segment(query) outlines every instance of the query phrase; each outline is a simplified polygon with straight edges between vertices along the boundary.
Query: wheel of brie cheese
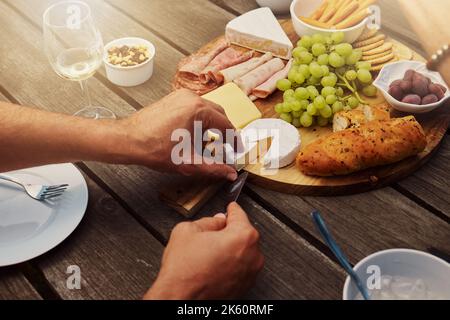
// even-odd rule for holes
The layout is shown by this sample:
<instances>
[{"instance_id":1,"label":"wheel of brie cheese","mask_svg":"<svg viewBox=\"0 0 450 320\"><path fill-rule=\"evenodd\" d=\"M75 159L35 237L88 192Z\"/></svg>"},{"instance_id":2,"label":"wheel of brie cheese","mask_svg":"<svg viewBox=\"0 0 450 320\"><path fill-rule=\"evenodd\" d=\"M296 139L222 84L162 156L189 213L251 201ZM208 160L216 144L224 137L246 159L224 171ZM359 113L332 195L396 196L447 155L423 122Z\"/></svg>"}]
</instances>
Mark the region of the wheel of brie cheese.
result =
<instances>
[{"instance_id":1,"label":"wheel of brie cheese","mask_svg":"<svg viewBox=\"0 0 450 320\"><path fill-rule=\"evenodd\" d=\"M233 152L231 146L226 147L227 161L233 161L238 166L248 164L255 164L260 156L260 161L266 169L277 169L285 167L291 164L295 161L296 157L300 150L301 144L301 138L298 129L292 125L280 119L260 119L254 121L244 128L240 134L243 145L242 152L236 153ZM264 146L269 146L267 151ZM271 143L266 143L269 139ZM264 143L263 147L259 144Z\"/></svg>"}]
</instances>

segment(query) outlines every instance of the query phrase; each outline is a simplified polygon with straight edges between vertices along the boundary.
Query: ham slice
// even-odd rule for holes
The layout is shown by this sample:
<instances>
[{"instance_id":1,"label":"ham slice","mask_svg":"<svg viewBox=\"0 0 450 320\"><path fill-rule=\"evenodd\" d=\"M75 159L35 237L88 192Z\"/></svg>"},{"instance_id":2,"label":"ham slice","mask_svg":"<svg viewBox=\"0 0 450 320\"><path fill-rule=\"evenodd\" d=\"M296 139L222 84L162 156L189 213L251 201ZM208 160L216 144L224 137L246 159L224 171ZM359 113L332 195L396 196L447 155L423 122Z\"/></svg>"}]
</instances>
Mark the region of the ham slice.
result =
<instances>
[{"instance_id":1,"label":"ham slice","mask_svg":"<svg viewBox=\"0 0 450 320\"><path fill-rule=\"evenodd\" d=\"M173 89L176 89L175 90L184 88L189 90L199 95L203 95L216 89L219 85L215 84L214 82L210 82L206 84L202 84L198 79L188 79L184 77L181 77L177 75L173 83Z\"/></svg>"},{"instance_id":2,"label":"ham slice","mask_svg":"<svg viewBox=\"0 0 450 320\"><path fill-rule=\"evenodd\" d=\"M220 71L220 73L224 80L224 83L228 83L243 76L253 70L267 62L271 60L273 57L272 53L267 53L262 56L254 58L242 63L231 67L224 70Z\"/></svg>"},{"instance_id":3,"label":"ham slice","mask_svg":"<svg viewBox=\"0 0 450 320\"><path fill-rule=\"evenodd\" d=\"M261 84L265 82L273 75L284 68L285 66L283 62L280 58L275 58L253 70L247 74L242 77L235 80L234 81L247 95L251 94L253 89L257 87Z\"/></svg>"},{"instance_id":4,"label":"ham slice","mask_svg":"<svg viewBox=\"0 0 450 320\"><path fill-rule=\"evenodd\" d=\"M252 90L252 95L253 95L258 98L262 98L262 99L266 98L271 94L276 91L277 87L276 85L278 81L279 80L287 78L289 72L291 68L293 60L291 59L287 64L284 69L276 73L265 82L256 88Z\"/></svg>"},{"instance_id":5,"label":"ham slice","mask_svg":"<svg viewBox=\"0 0 450 320\"><path fill-rule=\"evenodd\" d=\"M200 74L216 56L226 49L227 49L229 45L227 41L222 38L216 42L213 46L207 49L201 51L197 54L193 55L188 63L183 65L179 70L180 75L190 78L197 78Z\"/></svg>"},{"instance_id":6,"label":"ham slice","mask_svg":"<svg viewBox=\"0 0 450 320\"><path fill-rule=\"evenodd\" d=\"M220 73L220 71L232 66L239 64L248 60L253 57L254 51L248 51L244 53L233 48L228 48L215 57L208 65L200 74L199 78L201 82L205 84L212 80L216 83L219 84L223 82L223 78Z\"/></svg>"}]
</instances>

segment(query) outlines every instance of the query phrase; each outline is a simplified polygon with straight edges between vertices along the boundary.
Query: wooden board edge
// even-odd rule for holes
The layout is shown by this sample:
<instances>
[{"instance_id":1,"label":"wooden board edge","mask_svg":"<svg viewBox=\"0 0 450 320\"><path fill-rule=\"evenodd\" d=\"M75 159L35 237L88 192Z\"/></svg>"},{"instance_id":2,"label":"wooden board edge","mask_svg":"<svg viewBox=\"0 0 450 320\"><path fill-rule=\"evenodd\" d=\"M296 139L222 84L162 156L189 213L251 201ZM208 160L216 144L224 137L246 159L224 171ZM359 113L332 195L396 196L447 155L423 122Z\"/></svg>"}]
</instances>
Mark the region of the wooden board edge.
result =
<instances>
[{"instance_id":1,"label":"wooden board edge","mask_svg":"<svg viewBox=\"0 0 450 320\"><path fill-rule=\"evenodd\" d=\"M333 196L345 196L359 194L387 187L406 178L415 172L427 163L439 149L442 139L441 142L429 153L414 164L407 168L409 170L400 171L393 175L383 177L373 181L368 180L355 184L351 184L339 186L334 186L288 185L281 182L270 180L269 184L267 180L260 176L250 173L249 178L249 183L250 183L268 190L300 196L316 196L320 197Z\"/></svg>"}]
</instances>

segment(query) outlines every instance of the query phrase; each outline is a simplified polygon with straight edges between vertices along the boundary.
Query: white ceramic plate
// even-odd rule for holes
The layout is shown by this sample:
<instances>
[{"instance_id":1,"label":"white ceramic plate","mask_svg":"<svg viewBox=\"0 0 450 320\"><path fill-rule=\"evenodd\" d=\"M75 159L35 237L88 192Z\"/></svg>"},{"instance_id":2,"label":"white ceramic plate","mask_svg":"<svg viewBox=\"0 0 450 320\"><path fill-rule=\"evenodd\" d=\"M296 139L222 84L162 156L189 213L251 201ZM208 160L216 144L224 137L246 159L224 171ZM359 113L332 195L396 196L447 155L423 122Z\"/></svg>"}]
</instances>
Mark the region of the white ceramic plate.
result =
<instances>
[{"instance_id":1,"label":"white ceramic plate","mask_svg":"<svg viewBox=\"0 0 450 320\"><path fill-rule=\"evenodd\" d=\"M26 183L50 185L70 184L64 195L53 202L40 202L32 199L25 194L23 190L13 184L0 180L0 267L12 265L32 259L54 248L64 240L74 231L81 221L87 208L88 198L88 191L86 183L83 177L76 167L71 164L60 164L28 169L7 173L10 175L20 179Z\"/></svg>"}]
</instances>

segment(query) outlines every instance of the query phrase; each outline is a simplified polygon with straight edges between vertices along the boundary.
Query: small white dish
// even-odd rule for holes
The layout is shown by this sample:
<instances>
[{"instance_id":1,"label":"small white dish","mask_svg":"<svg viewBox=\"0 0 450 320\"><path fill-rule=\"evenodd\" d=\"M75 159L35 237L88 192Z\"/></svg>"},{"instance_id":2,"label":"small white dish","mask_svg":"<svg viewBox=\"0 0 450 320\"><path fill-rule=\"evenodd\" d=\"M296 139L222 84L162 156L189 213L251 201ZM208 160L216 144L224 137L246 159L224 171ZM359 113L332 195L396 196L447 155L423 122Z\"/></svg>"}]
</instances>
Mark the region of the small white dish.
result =
<instances>
[{"instance_id":1,"label":"small white dish","mask_svg":"<svg viewBox=\"0 0 450 320\"><path fill-rule=\"evenodd\" d=\"M427 69L425 63L416 61L400 61L385 65L380 72L373 84L375 86L380 90L388 103L396 110L408 113L419 114L430 112L434 110L445 103L445 102L450 96L449 88L439 72L434 72ZM430 78L435 83L443 85L447 90L443 99L435 103L426 105L417 105L405 103L397 100L388 93L390 85L394 80L403 79L405 72L410 69L414 70Z\"/></svg>"},{"instance_id":2,"label":"small white dish","mask_svg":"<svg viewBox=\"0 0 450 320\"><path fill-rule=\"evenodd\" d=\"M119 86L128 87L138 86L146 82L152 77L154 68L154 62L156 54L156 48L152 43L142 38L129 37L115 40L106 45L104 51L104 61L107 77L111 82ZM139 65L128 67L124 67L111 64L108 58L108 50L116 46L122 46L124 45L131 46L140 45L144 45L148 48L150 55L150 59Z\"/></svg>"},{"instance_id":3,"label":"small white dish","mask_svg":"<svg viewBox=\"0 0 450 320\"><path fill-rule=\"evenodd\" d=\"M441 296L445 299L450 299L450 264L440 259L435 256L421 251L406 249L389 249L391 250L380 251L369 256L360 261L354 268L355 271L359 276L365 285L369 277L373 276L373 266L378 267L381 273L380 276L394 276L406 277L414 279L422 279L427 286L427 289ZM353 280L348 276L346 279L343 291L343 300L356 300L359 292Z\"/></svg>"},{"instance_id":4,"label":"small white dish","mask_svg":"<svg viewBox=\"0 0 450 320\"><path fill-rule=\"evenodd\" d=\"M256 0L259 6L264 7L269 7L274 13L279 14L284 14L289 12L290 6L293 0Z\"/></svg>"},{"instance_id":5,"label":"small white dish","mask_svg":"<svg viewBox=\"0 0 450 320\"><path fill-rule=\"evenodd\" d=\"M350 28L340 30L326 29L316 27L308 24L299 19L300 16L305 17L309 16L321 5L322 1L320 0L294 0L291 5L290 9L293 25L296 32L300 37L307 35L311 35L319 33L328 36L338 31L343 32L345 36L344 41L348 43L353 43L361 36L365 29L369 19L367 18L362 21L357 25Z\"/></svg>"},{"instance_id":6,"label":"small white dish","mask_svg":"<svg viewBox=\"0 0 450 320\"><path fill-rule=\"evenodd\" d=\"M75 166L71 164L60 164L15 171L7 174L28 183L50 185L69 184L67 191L53 202L42 202L31 199L20 187L5 181L0 181L0 267L12 265L27 261L43 254L54 248L64 240L74 231L81 221L86 211L88 200L88 190L84 178Z\"/></svg>"}]
</instances>

